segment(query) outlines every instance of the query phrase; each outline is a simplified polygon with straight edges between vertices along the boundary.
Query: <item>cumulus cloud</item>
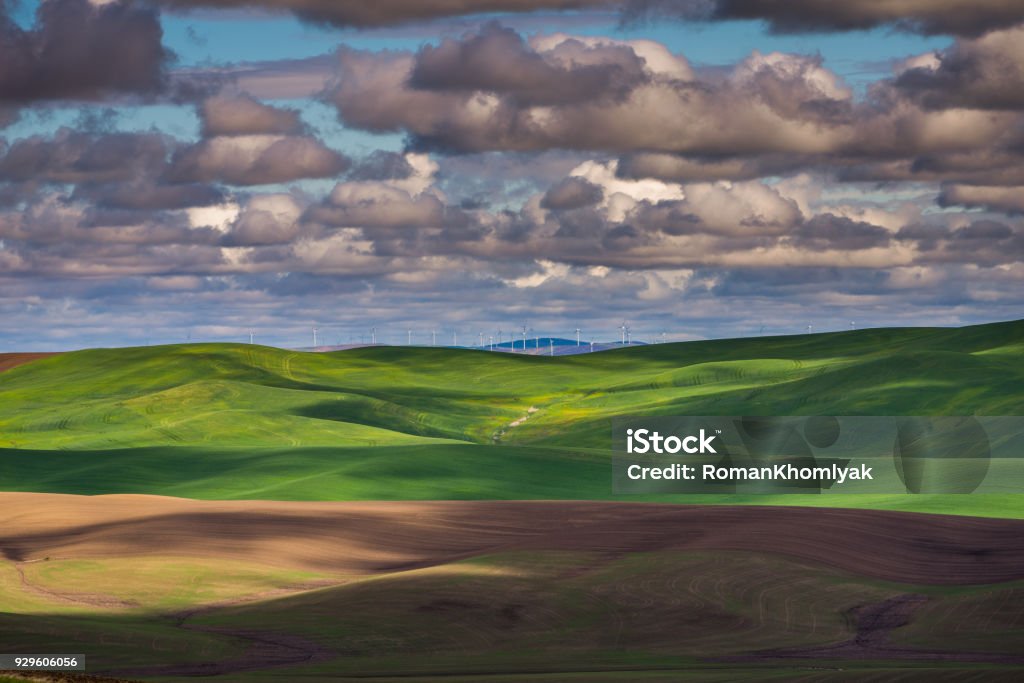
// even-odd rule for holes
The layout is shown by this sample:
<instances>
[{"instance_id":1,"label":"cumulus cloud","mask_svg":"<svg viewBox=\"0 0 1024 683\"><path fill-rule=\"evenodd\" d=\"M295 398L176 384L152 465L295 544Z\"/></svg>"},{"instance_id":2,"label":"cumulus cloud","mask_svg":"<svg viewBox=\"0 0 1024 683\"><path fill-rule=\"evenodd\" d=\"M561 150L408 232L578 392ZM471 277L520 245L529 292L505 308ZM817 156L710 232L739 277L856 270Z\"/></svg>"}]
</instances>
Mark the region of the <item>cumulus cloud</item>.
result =
<instances>
[{"instance_id":1,"label":"cumulus cloud","mask_svg":"<svg viewBox=\"0 0 1024 683\"><path fill-rule=\"evenodd\" d=\"M226 243L232 246L244 246L288 244L297 238L301 230L299 220L304 207L292 194L270 194L256 195L250 198L232 223Z\"/></svg>"},{"instance_id":2,"label":"cumulus cloud","mask_svg":"<svg viewBox=\"0 0 1024 683\"><path fill-rule=\"evenodd\" d=\"M438 227L444 223L446 208L443 202L433 194L412 195L403 189L382 182L350 182L337 185L323 204L311 212L310 218L315 221L341 227L370 228L425 228Z\"/></svg>"},{"instance_id":3,"label":"cumulus cloud","mask_svg":"<svg viewBox=\"0 0 1024 683\"><path fill-rule=\"evenodd\" d=\"M113 94L155 94L166 86L165 69L172 55L162 46L162 31L157 12L151 8L124 0L97 3L86 0L48 0L39 4L34 26L24 30L11 18L9 2L0 3L0 103L22 104L42 100L94 100Z\"/></svg>"},{"instance_id":4,"label":"cumulus cloud","mask_svg":"<svg viewBox=\"0 0 1024 683\"><path fill-rule=\"evenodd\" d=\"M753 179L809 171L829 173L848 181L939 181L994 185L1018 185L1024 156L1024 125L1014 103L1024 88L1015 87L1018 46L1017 29L962 40L947 53L908 60L890 78L876 83L860 98L816 56L755 52L728 70L695 72L685 59L650 41L622 41L560 34L523 39L512 31L493 25L420 51L378 53L344 50L339 53L339 77L327 94L346 125L376 132L405 132L411 147L450 154L529 153L552 150L618 154L620 176L683 182Z\"/></svg>"},{"instance_id":5,"label":"cumulus cloud","mask_svg":"<svg viewBox=\"0 0 1024 683\"><path fill-rule=\"evenodd\" d=\"M61 127L53 136L36 135L17 140L5 150L0 149L0 183L7 181L6 194L9 203L31 200L42 186L69 186L71 199L91 202L95 208L157 211L215 204L223 201L224 191L208 184L163 182L169 158L181 145L173 139L159 133L88 133Z\"/></svg>"},{"instance_id":6,"label":"cumulus cloud","mask_svg":"<svg viewBox=\"0 0 1024 683\"><path fill-rule=\"evenodd\" d=\"M93 134L62 128L51 137L33 136L15 141L0 158L0 180L60 183L93 183L132 179L149 174L161 166L174 143L164 135L127 133Z\"/></svg>"},{"instance_id":7,"label":"cumulus cloud","mask_svg":"<svg viewBox=\"0 0 1024 683\"><path fill-rule=\"evenodd\" d=\"M314 138L302 136L276 135L239 135L211 137L180 151L175 156L167 175L173 182L220 182L235 185L252 185L282 183L308 178L327 178L339 175L349 166L349 160L343 155L330 149Z\"/></svg>"},{"instance_id":8,"label":"cumulus cloud","mask_svg":"<svg viewBox=\"0 0 1024 683\"><path fill-rule=\"evenodd\" d=\"M815 216L800 225L793 235L791 243L797 246L817 251L832 250L853 251L884 247L888 245L892 237L891 233L882 227L861 221L855 221L848 218L827 213Z\"/></svg>"},{"instance_id":9,"label":"cumulus cloud","mask_svg":"<svg viewBox=\"0 0 1024 683\"><path fill-rule=\"evenodd\" d=\"M540 203L541 207L554 210L572 210L595 204L603 199L604 193L601 187L580 177L570 177L558 183L547 191Z\"/></svg>"},{"instance_id":10,"label":"cumulus cloud","mask_svg":"<svg viewBox=\"0 0 1024 683\"><path fill-rule=\"evenodd\" d=\"M199 113L203 135L207 137L243 135L277 134L284 135L300 133L304 128L297 110L277 108L262 103L245 94L233 95L221 94L204 100L199 107Z\"/></svg>"},{"instance_id":11,"label":"cumulus cloud","mask_svg":"<svg viewBox=\"0 0 1024 683\"><path fill-rule=\"evenodd\" d=\"M518 104L526 106L558 105L591 100L596 96L607 97L623 96L648 77L644 61L631 47L608 44L587 44L567 38L542 54L533 49L515 30L488 23L480 32L458 40L447 39L436 46L425 46L418 54L409 77L412 88L431 91L467 92L484 91L497 92Z\"/></svg>"},{"instance_id":12,"label":"cumulus cloud","mask_svg":"<svg viewBox=\"0 0 1024 683\"><path fill-rule=\"evenodd\" d=\"M301 194L271 193L235 197L205 209L163 210L104 209L51 193L21 210L0 212L0 255L5 273L38 278L154 278L144 291L231 291L232 310L256 293L307 305L312 294L343 293L363 305L390 308L408 302L419 318L428 302L465 313L464 292L472 288L475 301L490 301L498 320L527 303L561 321L569 309L587 320L630 310L641 299L662 312L685 300L687 317L702 305L718 310L729 301L765 301L764 306L795 306L789 315L808 315L808 306L833 306L840 311L878 309L896 292L903 303L914 297L943 302L1003 301L1013 290L1014 272L1024 257L1024 226L1018 221L987 218L952 211L934 215L871 212L863 201L846 205L833 198L827 205L797 184L752 182L680 183L620 178L612 161L590 161L528 200L521 209L467 210L451 205L436 186L436 164L419 154L404 159L414 172L406 178L343 181L319 201ZM952 286L970 279L973 289ZM380 321L396 319L382 311Z\"/></svg>"},{"instance_id":13,"label":"cumulus cloud","mask_svg":"<svg viewBox=\"0 0 1024 683\"><path fill-rule=\"evenodd\" d=\"M417 53L373 53L345 50L339 53L340 78L328 94L346 124L374 131L405 131L416 145L455 152L477 152L490 150L593 149L627 152L643 150L706 155L746 153L824 153L849 144L854 136L850 123L851 97L849 90L814 57L753 53L727 79L696 81L685 59L653 50L650 44L580 39L568 36L526 43L508 30L492 26ZM450 68L470 55L487 55L460 69Z\"/></svg>"},{"instance_id":14,"label":"cumulus cloud","mask_svg":"<svg viewBox=\"0 0 1024 683\"><path fill-rule=\"evenodd\" d=\"M994 31L975 39L960 40L950 49L912 65L902 71L896 79L895 86L930 109L943 109L956 107L1024 111L1024 25L1006 29Z\"/></svg>"}]
</instances>

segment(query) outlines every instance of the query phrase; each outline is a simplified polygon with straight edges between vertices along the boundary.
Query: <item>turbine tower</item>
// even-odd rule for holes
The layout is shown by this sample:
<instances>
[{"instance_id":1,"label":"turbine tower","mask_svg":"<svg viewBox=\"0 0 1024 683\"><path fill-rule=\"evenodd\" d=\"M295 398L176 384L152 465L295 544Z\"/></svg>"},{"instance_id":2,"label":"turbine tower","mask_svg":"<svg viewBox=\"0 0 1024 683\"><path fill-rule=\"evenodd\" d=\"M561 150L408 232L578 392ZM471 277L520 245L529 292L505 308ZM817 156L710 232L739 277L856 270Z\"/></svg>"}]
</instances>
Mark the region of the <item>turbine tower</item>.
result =
<instances>
[{"instance_id":1,"label":"turbine tower","mask_svg":"<svg viewBox=\"0 0 1024 683\"><path fill-rule=\"evenodd\" d=\"M371 331L371 345L376 345L376 334L377 328L372 326Z\"/></svg>"},{"instance_id":2,"label":"turbine tower","mask_svg":"<svg viewBox=\"0 0 1024 683\"><path fill-rule=\"evenodd\" d=\"M318 334L318 330L317 326L312 328L313 344L313 348L315 349L318 345L318 340L317 336Z\"/></svg>"},{"instance_id":3,"label":"turbine tower","mask_svg":"<svg viewBox=\"0 0 1024 683\"><path fill-rule=\"evenodd\" d=\"M436 348L436 337L437 333L436 329L432 329L431 331L432 337L432 341L431 345Z\"/></svg>"},{"instance_id":4,"label":"turbine tower","mask_svg":"<svg viewBox=\"0 0 1024 683\"><path fill-rule=\"evenodd\" d=\"M412 331L413 330L409 329L407 331L407 345L410 346L412 345L411 341Z\"/></svg>"},{"instance_id":5,"label":"turbine tower","mask_svg":"<svg viewBox=\"0 0 1024 683\"><path fill-rule=\"evenodd\" d=\"M250 345L254 344L254 330L250 329L249 332L249 343Z\"/></svg>"},{"instance_id":6,"label":"turbine tower","mask_svg":"<svg viewBox=\"0 0 1024 683\"><path fill-rule=\"evenodd\" d=\"M627 326L625 321L620 325L621 335L621 344L624 345L626 344L626 336Z\"/></svg>"},{"instance_id":7,"label":"turbine tower","mask_svg":"<svg viewBox=\"0 0 1024 683\"><path fill-rule=\"evenodd\" d=\"M522 330L523 340L523 352L526 353L527 335L527 331L528 329L526 325L524 325Z\"/></svg>"},{"instance_id":8,"label":"turbine tower","mask_svg":"<svg viewBox=\"0 0 1024 683\"><path fill-rule=\"evenodd\" d=\"M581 329L577 327L575 330L576 334L577 344L578 348L581 345L581 341L580 337Z\"/></svg>"}]
</instances>

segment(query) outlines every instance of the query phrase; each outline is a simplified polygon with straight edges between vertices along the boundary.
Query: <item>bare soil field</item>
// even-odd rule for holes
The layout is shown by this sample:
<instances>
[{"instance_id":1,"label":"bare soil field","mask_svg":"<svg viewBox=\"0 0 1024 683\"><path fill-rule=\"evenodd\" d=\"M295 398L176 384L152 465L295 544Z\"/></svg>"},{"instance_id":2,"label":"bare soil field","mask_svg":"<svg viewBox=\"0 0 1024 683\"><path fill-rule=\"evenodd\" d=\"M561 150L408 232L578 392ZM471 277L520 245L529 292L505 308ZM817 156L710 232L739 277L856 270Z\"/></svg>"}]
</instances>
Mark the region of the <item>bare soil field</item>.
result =
<instances>
[{"instance_id":1,"label":"bare soil field","mask_svg":"<svg viewBox=\"0 0 1024 683\"><path fill-rule=\"evenodd\" d=\"M36 352L38 353L0 353L0 372L6 371L27 363L54 355L54 353Z\"/></svg>"},{"instance_id":2,"label":"bare soil field","mask_svg":"<svg viewBox=\"0 0 1024 683\"><path fill-rule=\"evenodd\" d=\"M50 559L166 556L222 558L298 570L352 575L391 572L435 566L484 554L523 551L581 551L611 555L661 551L748 551L798 560L877 579L927 585L985 584L1024 579L1024 521L859 510L570 502L341 502L337 503L205 501L130 495L86 497L46 494L0 493L0 556L17 564Z\"/></svg>"}]
</instances>

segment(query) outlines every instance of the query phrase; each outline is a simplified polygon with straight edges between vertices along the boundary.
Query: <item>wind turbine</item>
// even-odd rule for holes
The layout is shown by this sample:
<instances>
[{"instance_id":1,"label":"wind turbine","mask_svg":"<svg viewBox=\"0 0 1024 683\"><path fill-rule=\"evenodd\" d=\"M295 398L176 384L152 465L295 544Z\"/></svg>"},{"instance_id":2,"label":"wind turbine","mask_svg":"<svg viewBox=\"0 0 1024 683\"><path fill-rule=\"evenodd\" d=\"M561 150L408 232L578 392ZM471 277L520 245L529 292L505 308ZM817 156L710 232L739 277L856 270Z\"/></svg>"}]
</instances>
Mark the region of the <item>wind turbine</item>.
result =
<instances>
[{"instance_id":1,"label":"wind turbine","mask_svg":"<svg viewBox=\"0 0 1024 683\"><path fill-rule=\"evenodd\" d=\"M631 345L631 328L628 326L626 326L626 341L627 345Z\"/></svg>"},{"instance_id":2,"label":"wind turbine","mask_svg":"<svg viewBox=\"0 0 1024 683\"><path fill-rule=\"evenodd\" d=\"M432 346L436 347L436 337L437 333L436 329L432 329L431 331L432 337Z\"/></svg>"},{"instance_id":3,"label":"wind turbine","mask_svg":"<svg viewBox=\"0 0 1024 683\"><path fill-rule=\"evenodd\" d=\"M249 343L250 345L254 344L254 330L250 329L249 332Z\"/></svg>"},{"instance_id":4,"label":"wind turbine","mask_svg":"<svg viewBox=\"0 0 1024 683\"><path fill-rule=\"evenodd\" d=\"M372 326L371 331L371 345L376 345L376 334L377 328Z\"/></svg>"},{"instance_id":5,"label":"wind turbine","mask_svg":"<svg viewBox=\"0 0 1024 683\"><path fill-rule=\"evenodd\" d=\"M317 334L318 336L318 328L314 326L312 329L313 343L313 348L316 348L318 345Z\"/></svg>"},{"instance_id":6,"label":"wind turbine","mask_svg":"<svg viewBox=\"0 0 1024 683\"><path fill-rule=\"evenodd\" d=\"M493 352L494 350L494 335L490 335L489 338L489 350Z\"/></svg>"},{"instance_id":7,"label":"wind turbine","mask_svg":"<svg viewBox=\"0 0 1024 683\"><path fill-rule=\"evenodd\" d=\"M812 324L808 324L807 327L807 333L808 335L812 334L813 329L813 325Z\"/></svg>"},{"instance_id":8,"label":"wind turbine","mask_svg":"<svg viewBox=\"0 0 1024 683\"><path fill-rule=\"evenodd\" d=\"M457 330L453 330L453 346L457 347L458 346L457 337Z\"/></svg>"},{"instance_id":9,"label":"wind turbine","mask_svg":"<svg viewBox=\"0 0 1024 683\"><path fill-rule=\"evenodd\" d=\"M581 329L577 327L575 330L576 334L577 344L578 348L581 345L581 341L580 337Z\"/></svg>"},{"instance_id":10,"label":"wind turbine","mask_svg":"<svg viewBox=\"0 0 1024 683\"><path fill-rule=\"evenodd\" d=\"M412 331L413 330L409 329L407 331L407 345L410 346L412 345L411 341Z\"/></svg>"},{"instance_id":11,"label":"wind turbine","mask_svg":"<svg viewBox=\"0 0 1024 683\"><path fill-rule=\"evenodd\" d=\"M553 338L549 337L550 351L550 355L553 356L554 354L553 342Z\"/></svg>"},{"instance_id":12,"label":"wind turbine","mask_svg":"<svg viewBox=\"0 0 1024 683\"><path fill-rule=\"evenodd\" d=\"M621 334L621 344L624 345L626 344L626 338L627 326L624 320L620 326Z\"/></svg>"},{"instance_id":13,"label":"wind turbine","mask_svg":"<svg viewBox=\"0 0 1024 683\"><path fill-rule=\"evenodd\" d=\"M850 324L851 331L855 330L856 329L856 325L855 321L851 321Z\"/></svg>"},{"instance_id":14,"label":"wind turbine","mask_svg":"<svg viewBox=\"0 0 1024 683\"><path fill-rule=\"evenodd\" d=\"M526 325L524 325L522 330L523 340L523 352L526 353L527 335L527 329L528 329Z\"/></svg>"}]
</instances>

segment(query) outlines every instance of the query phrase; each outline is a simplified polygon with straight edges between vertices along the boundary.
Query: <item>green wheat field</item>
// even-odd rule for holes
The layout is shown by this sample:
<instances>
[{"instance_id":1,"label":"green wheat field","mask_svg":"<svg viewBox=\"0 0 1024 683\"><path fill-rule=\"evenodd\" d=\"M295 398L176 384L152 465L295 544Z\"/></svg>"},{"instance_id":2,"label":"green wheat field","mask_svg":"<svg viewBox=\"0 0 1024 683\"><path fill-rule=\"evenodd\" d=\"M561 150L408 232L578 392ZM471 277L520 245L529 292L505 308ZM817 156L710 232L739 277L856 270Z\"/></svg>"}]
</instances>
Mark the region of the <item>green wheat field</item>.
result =
<instances>
[{"instance_id":1,"label":"green wheat field","mask_svg":"<svg viewBox=\"0 0 1024 683\"><path fill-rule=\"evenodd\" d=\"M382 347L327 353L303 353L250 345L207 344L81 351L40 360L0 374L0 490L79 494L140 493L211 499L331 500L610 499L611 417L632 415L1024 415L1024 321L954 329L886 329L826 334L642 346L593 354L551 357L447 349ZM1011 517L1024 516L1024 508L1015 496L836 496L783 497L785 504L843 505ZM673 502L715 502L714 497L675 497ZM754 496L753 502L772 503L771 497Z\"/></svg>"}]
</instances>

